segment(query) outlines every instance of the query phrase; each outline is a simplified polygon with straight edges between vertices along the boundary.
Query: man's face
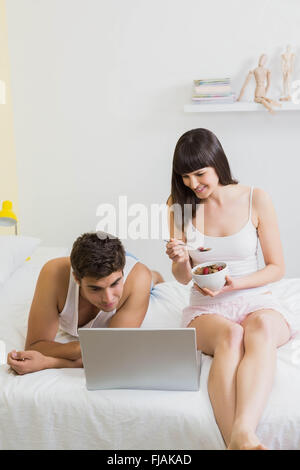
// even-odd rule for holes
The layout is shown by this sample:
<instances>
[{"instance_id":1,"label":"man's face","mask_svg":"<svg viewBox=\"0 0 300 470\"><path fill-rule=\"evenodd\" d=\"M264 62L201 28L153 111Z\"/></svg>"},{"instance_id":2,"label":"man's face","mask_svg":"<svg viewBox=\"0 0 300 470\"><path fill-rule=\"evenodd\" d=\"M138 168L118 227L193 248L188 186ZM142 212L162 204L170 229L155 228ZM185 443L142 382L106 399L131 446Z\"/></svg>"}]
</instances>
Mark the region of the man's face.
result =
<instances>
[{"instance_id":1,"label":"man's face","mask_svg":"<svg viewBox=\"0 0 300 470\"><path fill-rule=\"evenodd\" d=\"M108 312L114 310L118 304L123 292L124 282L123 271L116 271L106 277L98 279L91 277L84 277L79 284L81 289L80 295L94 305L100 310Z\"/></svg>"}]
</instances>

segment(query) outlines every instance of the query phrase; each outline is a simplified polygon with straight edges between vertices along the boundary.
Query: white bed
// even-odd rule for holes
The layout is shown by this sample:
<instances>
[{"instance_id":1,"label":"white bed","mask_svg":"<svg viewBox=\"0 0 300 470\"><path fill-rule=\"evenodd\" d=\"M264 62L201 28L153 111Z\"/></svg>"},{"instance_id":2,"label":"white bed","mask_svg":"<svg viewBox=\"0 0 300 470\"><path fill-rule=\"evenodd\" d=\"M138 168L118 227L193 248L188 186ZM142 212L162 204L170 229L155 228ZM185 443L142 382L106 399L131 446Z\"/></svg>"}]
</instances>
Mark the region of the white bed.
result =
<instances>
[{"instance_id":1,"label":"white bed","mask_svg":"<svg viewBox=\"0 0 300 470\"><path fill-rule=\"evenodd\" d=\"M180 392L124 390L87 391L83 369L52 369L21 376L10 373L6 364L0 366L0 449L77 449L130 450L152 449L162 450L225 449L223 441L215 421L207 392L207 380L212 358L203 354L200 387L199 392ZM300 334L278 350L278 364L274 386L268 403L258 428L258 434L264 444L271 449L300 449ZM68 254L65 249L40 247L26 264L18 269L0 288L0 339L5 342L7 352L13 349L23 349L26 333L28 313L37 277L41 267L48 259ZM148 312L142 327L180 327L181 309L188 303L189 288L174 281L158 285L151 299ZM284 279L273 285L273 290L293 313L300 327L300 279ZM68 341L73 338L59 331L57 341Z\"/></svg>"}]
</instances>

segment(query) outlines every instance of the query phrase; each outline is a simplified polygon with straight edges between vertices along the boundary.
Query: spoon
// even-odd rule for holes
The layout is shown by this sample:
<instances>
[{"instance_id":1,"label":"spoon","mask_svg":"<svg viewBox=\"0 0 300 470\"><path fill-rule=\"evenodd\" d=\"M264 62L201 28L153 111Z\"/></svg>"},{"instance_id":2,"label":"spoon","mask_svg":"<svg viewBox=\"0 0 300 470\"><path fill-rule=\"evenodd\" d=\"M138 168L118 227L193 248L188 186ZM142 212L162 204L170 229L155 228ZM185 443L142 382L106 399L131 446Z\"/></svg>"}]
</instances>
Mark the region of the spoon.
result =
<instances>
[{"instance_id":1,"label":"spoon","mask_svg":"<svg viewBox=\"0 0 300 470\"><path fill-rule=\"evenodd\" d=\"M207 248L201 247L195 248L192 246L188 244L184 243L180 243L180 245L185 246L195 251L197 250L203 252L210 251L211 249L212 248ZM168 240L165 239L163 240L168 243L172 240Z\"/></svg>"}]
</instances>

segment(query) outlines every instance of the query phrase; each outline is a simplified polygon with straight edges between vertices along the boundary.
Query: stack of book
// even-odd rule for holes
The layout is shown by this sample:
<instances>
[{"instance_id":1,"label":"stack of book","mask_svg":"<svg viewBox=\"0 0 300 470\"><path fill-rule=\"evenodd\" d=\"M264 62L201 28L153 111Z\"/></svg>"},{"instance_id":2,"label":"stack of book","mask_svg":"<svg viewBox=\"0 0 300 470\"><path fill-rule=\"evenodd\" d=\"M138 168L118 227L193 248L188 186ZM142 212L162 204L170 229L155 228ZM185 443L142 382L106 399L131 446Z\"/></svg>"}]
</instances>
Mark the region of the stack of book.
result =
<instances>
[{"instance_id":1,"label":"stack of book","mask_svg":"<svg viewBox=\"0 0 300 470\"><path fill-rule=\"evenodd\" d=\"M231 87L230 78L220 78L216 79L210 79L194 80L194 92L191 100L195 103L215 103L233 103L236 99L236 95L232 92Z\"/></svg>"}]
</instances>

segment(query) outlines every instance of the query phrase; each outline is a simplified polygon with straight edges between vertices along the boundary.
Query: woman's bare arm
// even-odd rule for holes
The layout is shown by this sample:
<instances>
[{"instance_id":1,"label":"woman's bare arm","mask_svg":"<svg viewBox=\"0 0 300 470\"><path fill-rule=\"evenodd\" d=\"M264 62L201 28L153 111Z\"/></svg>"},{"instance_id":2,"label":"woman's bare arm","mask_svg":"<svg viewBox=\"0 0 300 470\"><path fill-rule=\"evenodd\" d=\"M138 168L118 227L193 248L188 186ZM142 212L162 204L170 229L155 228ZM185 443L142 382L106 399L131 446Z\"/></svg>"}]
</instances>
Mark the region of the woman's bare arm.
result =
<instances>
[{"instance_id":1,"label":"woman's bare arm","mask_svg":"<svg viewBox=\"0 0 300 470\"><path fill-rule=\"evenodd\" d=\"M176 239L174 238L175 234L177 235L178 230L175 230L175 226L174 213L171 208L172 206L172 200L171 195L167 202L168 208L168 220L170 235L170 240L175 240L168 244L166 252L172 261L172 272L174 276L177 281L183 284L187 284L191 281L192 277L191 272L191 264L189 255L187 251L184 247L176 246ZM180 240L186 242L184 233L181 233Z\"/></svg>"},{"instance_id":2,"label":"woman's bare arm","mask_svg":"<svg viewBox=\"0 0 300 470\"><path fill-rule=\"evenodd\" d=\"M258 218L258 225L257 229L262 252L264 257L265 267L254 273L236 280L238 290L239 289L257 287L280 280L284 275L285 271L285 267L283 251L278 224L276 212L269 194L260 188L255 188L253 192L253 203L257 212Z\"/></svg>"}]
</instances>

